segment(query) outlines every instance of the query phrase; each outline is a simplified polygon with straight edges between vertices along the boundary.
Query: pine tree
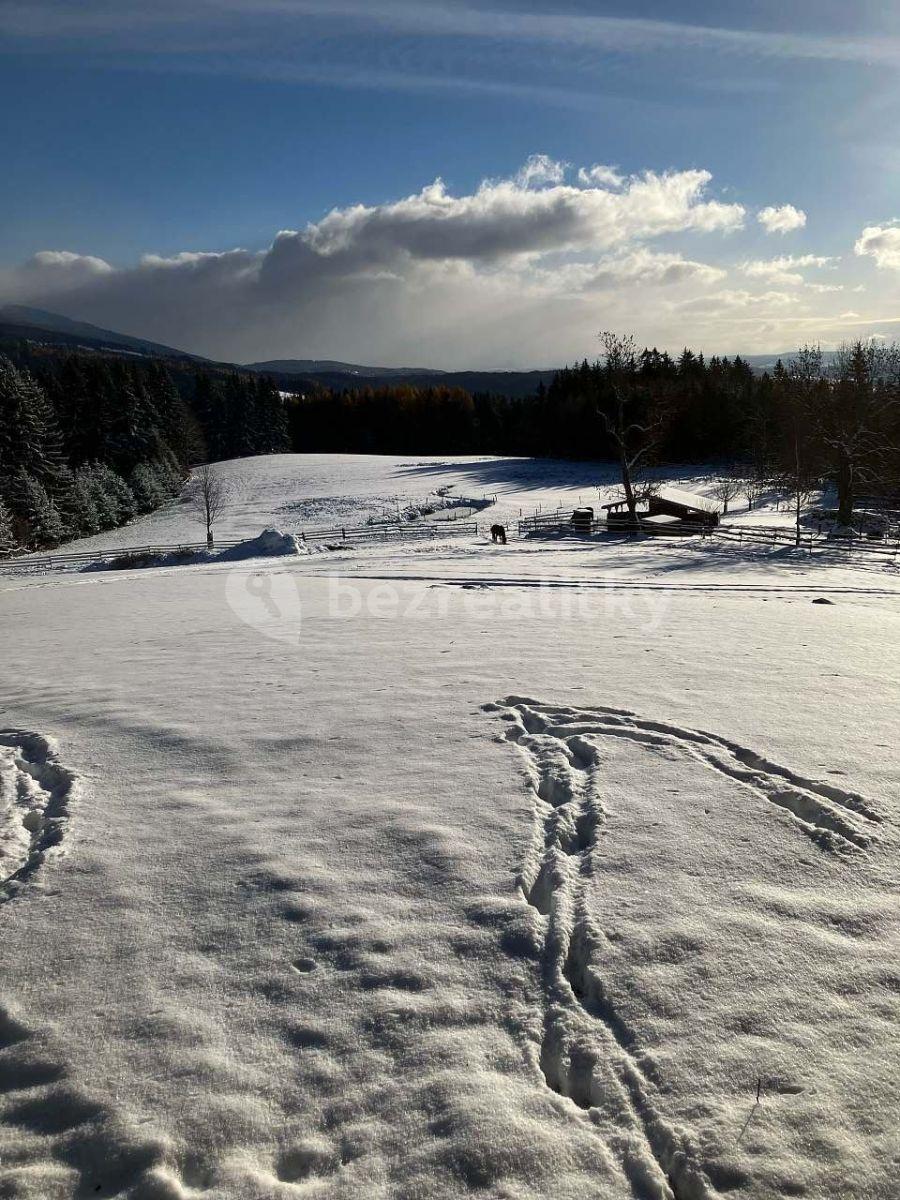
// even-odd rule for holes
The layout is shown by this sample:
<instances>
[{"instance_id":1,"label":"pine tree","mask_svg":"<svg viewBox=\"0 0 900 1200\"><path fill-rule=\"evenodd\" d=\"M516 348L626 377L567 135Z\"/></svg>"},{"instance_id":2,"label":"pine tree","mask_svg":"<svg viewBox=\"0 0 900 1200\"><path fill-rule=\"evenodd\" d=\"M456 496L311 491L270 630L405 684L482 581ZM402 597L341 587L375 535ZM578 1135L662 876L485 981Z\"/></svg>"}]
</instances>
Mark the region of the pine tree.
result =
<instances>
[{"instance_id":1,"label":"pine tree","mask_svg":"<svg viewBox=\"0 0 900 1200\"><path fill-rule=\"evenodd\" d=\"M11 500L14 511L24 524L28 545L35 547L52 547L64 540L68 532L61 516L42 483L20 468L14 475L11 488Z\"/></svg>"},{"instance_id":2,"label":"pine tree","mask_svg":"<svg viewBox=\"0 0 900 1200\"><path fill-rule=\"evenodd\" d=\"M13 516L2 497L0 497L0 558L6 557L17 548L17 540L14 533L13 522Z\"/></svg>"},{"instance_id":3,"label":"pine tree","mask_svg":"<svg viewBox=\"0 0 900 1200\"><path fill-rule=\"evenodd\" d=\"M53 488L60 468L63 464L62 441L54 411L40 387L28 372L18 370L9 359L0 357L0 467L7 471L23 470L46 486Z\"/></svg>"},{"instance_id":4,"label":"pine tree","mask_svg":"<svg viewBox=\"0 0 900 1200\"><path fill-rule=\"evenodd\" d=\"M72 535L91 535L100 531L100 521L94 502L93 496L82 472L74 473L66 467L61 474L61 488L54 500L66 525Z\"/></svg>"},{"instance_id":5,"label":"pine tree","mask_svg":"<svg viewBox=\"0 0 900 1200\"><path fill-rule=\"evenodd\" d=\"M114 524L121 524L133 518L137 511L137 504L133 493L127 483L121 476L105 463L97 463L94 468L95 474L112 503L115 514Z\"/></svg>"},{"instance_id":6,"label":"pine tree","mask_svg":"<svg viewBox=\"0 0 900 1200\"><path fill-rule=\"evenodd\" d=\"M256 385L255 394L254 414L256 435L254 448L257 453L284 453L290 450L287 416L284 400L272 381L262 376Z\"/></svg>"},{"instance_id":7,"label":"pine tree","mask_svg":"<svg viewBox=\"0 0 900 1200\"><path fill-rule=\"evenodd\" d=\"M150 512L160 504L164 497L157 478L150 464L142 463L136 466L128 477L128 483L135 498L138 512L143 513Z\"/></svg>"},{"instance_id":8,"label":"pine tree","mask_svg":"<svg viewBox=\"0 0 900 1200\"><path fill-rule=\"evenodd\" d=\"M151 465L163 492L163 500L174 497L180 492L185 480L185 472L173 455L170 453L163 455L161 459Z\"/></svg>"},{"instance_id":9,"label":"pine tree","mask_svg":"<svg viewBox=\"0 0 900 1200\"><path fill-rule=\"evenodd\" d=\"M149 369L148 385L151 393L153 405L159 417L161 436L180 466L203 457L202 436L195 420L175 385L169 372L163 364L155 363Z\"/></svg>"},{"instance_id":10,"label":"pine tree","mask_svg":"<svg viewBox=\"0 0 900 1200\"><path fill-rule=\"evenodd\" d=\"M76 480L81 481L89 496L92 509L96 514L99 530L113 529L117 523L118 512L114 497L109 494L103 475L99 470L97 464L86 464L76 471Z\"/></svg>"}]
</instances>

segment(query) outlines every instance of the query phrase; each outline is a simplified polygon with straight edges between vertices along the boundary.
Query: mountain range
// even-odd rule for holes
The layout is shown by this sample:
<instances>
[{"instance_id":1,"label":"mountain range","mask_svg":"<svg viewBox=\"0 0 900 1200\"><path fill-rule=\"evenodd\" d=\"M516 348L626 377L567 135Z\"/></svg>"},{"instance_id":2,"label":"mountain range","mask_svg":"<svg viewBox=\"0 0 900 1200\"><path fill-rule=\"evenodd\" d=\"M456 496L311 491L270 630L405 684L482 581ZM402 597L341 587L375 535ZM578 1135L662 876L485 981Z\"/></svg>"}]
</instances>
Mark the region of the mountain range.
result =
<instances>
[{"instance_id":1,"label":"mountain range","mask_svg":"<svg viewBox=\"0 0 900 1200\"><path fill-rule=\"evenodd\" d=\"M45 310L18 305L0 306L0 351L4 343L26 341L46 345L132 356L156 357L178 361L181 366L194 362L273 376L284 390L297 391L306 386L356 390L384 386L386 382L421 387L436 386L459 387L471 392L490 392L515 397L534 395L540 383L548 386L556 373L556 368L526 371L446 371L425 367L388 367L363 365L334 360L300 359L277 359L241 364L220 363L150 340L116 332ZM743 356L755 371L771 370L780 357L787 362L793 353Z\"/></svg>"}]
</instances>

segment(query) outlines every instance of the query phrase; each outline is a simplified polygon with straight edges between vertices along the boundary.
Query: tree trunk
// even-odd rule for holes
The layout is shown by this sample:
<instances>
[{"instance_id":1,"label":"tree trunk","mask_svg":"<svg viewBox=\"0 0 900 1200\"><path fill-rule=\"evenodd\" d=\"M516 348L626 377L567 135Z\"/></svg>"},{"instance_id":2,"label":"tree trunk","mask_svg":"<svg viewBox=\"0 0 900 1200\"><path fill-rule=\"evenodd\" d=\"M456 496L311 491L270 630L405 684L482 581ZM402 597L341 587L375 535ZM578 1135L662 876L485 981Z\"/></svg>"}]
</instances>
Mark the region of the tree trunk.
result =
<instances>
[{"instance_id":1,"label":"tree trunk","mask_svg":"<svg viewBox=\"0 0 900 1200\"><path fill-rule=\"evenodd\" d=\"M621 458L622 482L629 514L632 523L637 525L637 501L632 483L630 471L625 453L623 451Z\"/></svg>"},{"instance_id":2,"label":"tree trunk","mask_svg":"<svg viewBox=\"0 0 900 1200\"><path fill-rule=\"evenodd\" d=\"M795 476L794 484L795 488L795 544L799 549L801 542L801 526L800 522L801 514L803 477L801 467L800 440L799 433L795 427L794 438Z\"/></svg>"},{"instance_id":3,"label":"tree trunk","mask_svg":"<svg viewBox=\"0 0 900 1200\"><path fill-rule=\"evenodd\" d=\"M841 450L839 461L838 472L838 518L841 525L848 526L852 525L854 506L854 488L853 467L847 454Z\"/></svg>"},{"instance_id":4,"label":"tree trunk","mask_svg":"<svg viewBox=\"0 0 900 1200\"><path fill-rule=\"evenodd\" d=\"M625 420L624 403L621 396L617 396L617 435L616 440L618 444L623 488L631 524L638 525L637 504L628 457L625 433Z\"/></svg>"}]
</instances>

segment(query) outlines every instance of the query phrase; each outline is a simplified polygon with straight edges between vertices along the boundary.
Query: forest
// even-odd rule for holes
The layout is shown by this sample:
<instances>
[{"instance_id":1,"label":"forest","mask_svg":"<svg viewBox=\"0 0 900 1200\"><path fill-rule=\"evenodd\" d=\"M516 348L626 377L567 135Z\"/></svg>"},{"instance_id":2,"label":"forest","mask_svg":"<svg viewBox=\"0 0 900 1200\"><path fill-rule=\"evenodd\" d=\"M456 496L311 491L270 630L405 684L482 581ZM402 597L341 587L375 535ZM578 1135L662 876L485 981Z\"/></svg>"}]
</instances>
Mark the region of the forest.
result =
<instances>
[{"instance_id":1,"label":"forest","mask_svg":"<svg viewBox=\"0 0 900 1200\"><path fill-rule=\"evenodd\" d=\"M892 494L900 485L900 353L898 346L861 343L843 348L827 361L817 348L807 348L769 373L756 374L742 358L706 357L686 349L677 359L655 349L639 349L631 338L603 334L603 355L597 360L562 370L532 398L515 399L436 386L422 390L401 386L358 391L311 393L289 405L289 427L293 449L374 453L483 453L607 460L619 463L627 497L637 500L646 468L667 463L716 463L726 477L724 500L743 490L748 498L774 487L803 504L816 488L829 479L837 485L840 520L849 524L860 494Z\"/></svg>"},{"instance_id":2,"label":"forest","mask_svg":"<svg viewBox=\"0 0 900 1200\"><path fill-rule=\"evenodd\" d=\"M179 494L191 464L237 456L289 450L285 405L271 381L248 373L192 372L186 376L154 359L131 361L95 354L35 354L31 348L17 358L0 357L0 553L56 546L66 540L111 529L155 508Z\"/></svg>"},{"instance_id":3,"label":"forest","mask_svg":"<svg viewBox=\"0 0 900 1200\"><path fill-rule=\"evenodd\" d=\"M840 520L849 524L861 495L893 493L900 483L900 348L869 343L846 347L826 362L819 350L807 348L769 373L755 374L741 358L705 357L686 349L677 359L655 349L639 349L632 339L604 334L602 357L562 370L531 398L513 398L440 386L389 385L363 390L331 390L310 384L302 394L282 394L271 379L248 371L148 358L132 360L94 353L37 352L31 345L0 359L0 553L49 546L119 525L177 495L191 465L235 457L292 451L415 454L498 454L610 460L619 463L626 495L637 504L646 468L665 463L715 463L749 499L771 485L793 496L799 507L824 480L836 483Z\"/></svg>"}]
</instances>

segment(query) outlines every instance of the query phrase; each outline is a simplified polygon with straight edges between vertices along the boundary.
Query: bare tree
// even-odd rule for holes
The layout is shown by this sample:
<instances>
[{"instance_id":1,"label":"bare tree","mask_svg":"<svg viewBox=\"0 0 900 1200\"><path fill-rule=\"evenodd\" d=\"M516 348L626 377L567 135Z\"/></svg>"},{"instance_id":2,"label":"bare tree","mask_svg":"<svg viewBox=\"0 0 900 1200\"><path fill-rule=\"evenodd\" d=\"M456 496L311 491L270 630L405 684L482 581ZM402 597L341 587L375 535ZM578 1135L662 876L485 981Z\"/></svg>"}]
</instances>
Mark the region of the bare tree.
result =
<instances>
[{"instance_id":1,"label":"bare tree","mask_svg":"<svg viewBox=\"0 0 900 1200\"><path fill-rule=\"evenodd\" d=\"M746 481L741 478L736 469L732 468L729 472L718 479L711 489L713 497L723 503L723 514L727 514L729 502L744 492L746 487Z\"/></svg>"},{"instance_id":2,"label":"bare tree","mask_svg":"<svg viewBox=\"0 0 900 1200\"><path fill-rule=\"evenodd\" d=\"M198 520L205 524L207 535L207 547L212 548L214 544L213 533L213 526L221 515L230 498L230 488L228 482L209 464L204 464L195 470L187 491L187 500Z\"/></svg>"},{"instance_id":3,"label":"bare tree","mask_svg":"<svg viewBox=\"0 0 900 1200\"><path fill-rule=\"evenodd\" d=\"M620 335L610 332L601 332L600 337L603 348L605 379L611 398L611 411L599 411L607 433L615 448L619 462L623 489L631 522L637 523L637 505L651 490L649 485L641 480L643 473L661 436L663 423L661 417L653 413L646 397L639 386L637 345L632 335Z\"/></svg>"},{"instance_id":4,"label":"bare tree","mask_svg":"<svg viewBox=\"0 0 900 1200\"><path fill-rule=\"evenodd\" d=\"M795 514L795 544L800 546L802 511L821 482L823 463L821 442L817 420L828 394L828 383L824 376L822 356L819 347L804 347L785 369L780 361L776 365L773 382L780 399L782 434L777 482L791 496Z\"/></svg>"},{"instance_id":5,"label":"bare tree","mask_svg":"<svg viewBox=\"0 0 900 1200\"><path fill-rule=\"evenodd\" d=\"M766 472L754 464L749 464L741 471L740 492L746 500L748 511L752 509L766 490L768 483L768 478Z\"/></svg>"},{"instance_id":6,"label":"bare tree","mask_svg":"<svg viewBox=\"0 0 900 1200\"><path fill-rule=\"evenodd\" d=\"M882 346L858 341L850 346L843 345L835 355L827 400L818 413L821 436L836 480L838 495L838 519L845 527L852 524L857 489L860 484L872 485L887 479L892 471L898 448L892 438L895 415L898 409L898 384L900 380L900 353L897 346Z\"/></svg>"}]
</instances>

